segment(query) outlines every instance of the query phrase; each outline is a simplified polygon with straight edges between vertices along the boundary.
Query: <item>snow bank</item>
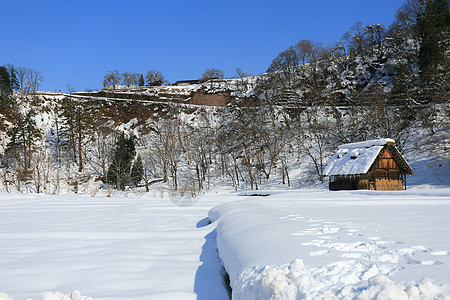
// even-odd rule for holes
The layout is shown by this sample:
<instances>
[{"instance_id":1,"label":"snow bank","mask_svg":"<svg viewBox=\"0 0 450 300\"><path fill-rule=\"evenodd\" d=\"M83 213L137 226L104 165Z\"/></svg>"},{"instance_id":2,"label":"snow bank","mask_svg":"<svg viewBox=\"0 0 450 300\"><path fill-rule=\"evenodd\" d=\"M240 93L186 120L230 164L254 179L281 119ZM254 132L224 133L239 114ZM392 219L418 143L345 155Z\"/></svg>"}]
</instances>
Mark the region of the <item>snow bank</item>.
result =
<instances>
[{"instance_id":1,"label":"snow bank","mask_svg":"<svg viewBox=\"0 0 450 300\"><path fill-rule=\"evenodd\" d=\"M230 277L233 299L450 299L450 265L450 240L441 237L450 236L450 194L430 191L425 193L405 192L401 194L393 192L378 193L365 191L365 195L358 192L297 192L273 193L266 197L248 197L243 200L224 204L214 208L209 213L209 218L217 224L217 241L219 254Z\"/></svg>"},{"instance_id":2,"label":"snow bank","mask_svg":"<svg viewBox=\"0 0 450 300\"><path fill-rule=\"evenodd\" d=\"M439 299L446 300L450 299L450 296L447 296L440 293L438 288L428 279L424 279L418 283L413 283L406 285L396 284L384 275L379 275L369 279L367 289L363 290L357 299L377 299L381 300L398 299Z\"/></svg>"},{"instance_id":3,"label":"snow bank","mask_svg":"<svg viewBox=\"0 0 450 300\"><path fill-rule=\"evenodd\" d=\"M428 279L424 279L418 283L402 284L396 284L384 275L376 275L354 286L353 282L365 277L371 272L360 272L365 269L358 262L351 268L342 268L344 264L336 264L330 267L309 269L305 267L301 259L297 259L291 263L276 267L267 266L244 271L239 278L239 284L233 287L233 299L337 299L375 299L380 300L399 299L450 299L450 296L446 296L440 293L439 289ZM368 270L376 269L375 265ZM343 285L342 281L348 283Z\"/></svg>"},{"instance_id":4,"label":"snow bank","mask_svg":"<svg viewBox=\"0 0 450 300\"><path fill-rule=\"evenodd\" d=\"M4 293L0 293L0 300L13 300L13 299L8 297L8 295Z\"/></svg>"},{"instance_id":5,"label":"snow bank","mask_svg":"<svg viewBox=\"0 0 450 300\"><path fill-rule=\"evenodd\" d=\"M58 292L46 292L41 294L41 300L93 300L93 298L85 296L82 296L80 292L76 290L75 291L68 295ZM0 293L0 300L13 300L15 299L9 297L8 295L4 293Z\"/></svg>"},{"instance_id":6,"label":"snow bank","mask_svg":"<svg viewBox=\"0 0 450 300\"><path fill-rule=\"evenodd\" d=\"M69 295L65 295L59 292L46 292L41 295L41 300L94 300L91 298L86 296L82 296L80 292L76 290Z\"/></svg>"}]
</instances>

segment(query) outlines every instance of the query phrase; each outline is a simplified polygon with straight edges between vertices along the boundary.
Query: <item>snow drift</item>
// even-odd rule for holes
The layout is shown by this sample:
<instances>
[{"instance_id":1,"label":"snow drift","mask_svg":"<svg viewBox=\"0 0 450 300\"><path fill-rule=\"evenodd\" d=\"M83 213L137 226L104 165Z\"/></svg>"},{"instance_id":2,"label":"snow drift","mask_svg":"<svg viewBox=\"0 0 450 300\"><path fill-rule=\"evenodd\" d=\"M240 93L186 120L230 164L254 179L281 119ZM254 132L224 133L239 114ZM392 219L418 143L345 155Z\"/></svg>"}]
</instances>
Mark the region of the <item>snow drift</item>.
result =
<instances>
[{"instance_id":1,"label":"snow drift","mask_svg":"<svg viewBox=\"0 0 450 300\"><path fill-rule=\"evenodd\" d=\"M217 225L219 254L229 275L234 299L445 299L449 299L450 285L450 241L444 237L449 236L450 197L447 189L445 192L368 192L311 192L276 193L264 198L253 197L215 207L208 215Z\"/></svg>"}]
</instances>

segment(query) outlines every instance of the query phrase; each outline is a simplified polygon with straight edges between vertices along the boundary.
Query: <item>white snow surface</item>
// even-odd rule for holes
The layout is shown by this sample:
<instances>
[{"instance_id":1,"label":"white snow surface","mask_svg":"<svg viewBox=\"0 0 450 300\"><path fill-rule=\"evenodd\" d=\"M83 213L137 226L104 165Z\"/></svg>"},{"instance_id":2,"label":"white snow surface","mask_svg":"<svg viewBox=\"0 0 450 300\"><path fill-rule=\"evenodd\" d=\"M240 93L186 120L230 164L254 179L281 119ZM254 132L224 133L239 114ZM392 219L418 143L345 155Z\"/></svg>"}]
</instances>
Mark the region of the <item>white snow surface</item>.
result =
<instances>
[{"instance_id":1,"label":"white snow surface","mask_svg":"<svg viewBox=\"0 0 450 300\"><path fill-rule=\"evenodd\" d=\"M220 256L230 277L233 299L450 299L450 189L392 192L368 191L338 192L258 192L259 197L243 196L241 201L223 204L209 211L209 217L217 226L217 242Z\"/></svg>"},{"instance_id":2,"label":"white snow surface","mask_svg":"<svg viewBox=\"0 0 450 300\"><path fill-rule=\"evenodd\" d=\"M367 173L371 166L383 147L384 146L374 146L369 148L355 148L351 149L343 148L339 149L331 158L323 172L325 176L339 175L346 174L363 174Z\"/></svg>"},{"instance_id":3,"label":"white snow surface","mask_svg":"<svg viewBox=\"0 0 450 300\"><path fill-rule=\"evenodd\" d=\"M359 142L344 144L337 147L340 149L344 149L363 148L368 148L374 146L383 146L387 144L388 143L395 143L395 140L389 138L386 138L382 139L370 140Z\"/></svg>"},{"instance_id":4,"label":"white snow surface","mask_svg":"<svg viewBox=\"0 0 450 300\"><path fill-rule=\"evenodd\" d=\"M338 192L320 191L255 191L259 196L252 196L255 192L228 192L204 194L197 199L170 197L153 194L112 193L112 197L67 195L55 196L36 194L0 194L0 300L40 299L45 300L144 299L229 299L224 282L224 266L230 277L233 299L450 299L450 261L450 188L436 190L420 189L395 192L367 191Z\"/></svg>"},{"instance_id":5,"label":"white snow surface","mask_svg":"<svg viewBox=\"0 0 450 300\"><path fill-rule=\"evenodd\" d=\"M385 145L389 142L396 143L391 139L387 138L385 139L371 140L360 142L341 145L338 147L338 151L333 155L323 172L325 176L339 175L346 174L350 175L355 174L366 174L380 152L384 145Z\"/></svg>"},{"instance_id":6,"label":"white snow surface","mask_svg":"<svg viewBox=\"0 0 450 300\"><path fill-rule=\"evenodd\" d=\"M207 225L207 213L210 208L223 202L224 198L215 199L214 195L201 197L194 205L185 199L171 198L147 194L143 196L128 194L121 194L111 197L67 196L56 196L37 194L12 194L0 193L0 300L40 299L44 300L143 299L228 299L228 293L222 283L222 266L218 259L213 227Z\"/></svg>"}]
</instances>

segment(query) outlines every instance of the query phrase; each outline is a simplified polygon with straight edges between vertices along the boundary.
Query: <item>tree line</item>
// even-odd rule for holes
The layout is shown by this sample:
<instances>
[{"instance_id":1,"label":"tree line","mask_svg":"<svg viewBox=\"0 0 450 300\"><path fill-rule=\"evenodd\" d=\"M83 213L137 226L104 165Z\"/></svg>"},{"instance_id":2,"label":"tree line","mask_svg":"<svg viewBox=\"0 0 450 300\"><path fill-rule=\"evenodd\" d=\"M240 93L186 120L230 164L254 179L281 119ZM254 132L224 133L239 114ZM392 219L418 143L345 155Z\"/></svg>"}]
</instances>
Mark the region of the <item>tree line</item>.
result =
<instances>
[{"instance_id":1,"label":"tree line","mask_svg":"<svg viewBox=\"0 0 450 300\"><path fill-rule=\"evenodd\" d=\"M114 90L117 86L122 85L128 88L133 87L170 85L169 81L167 81L161 71L157 70L151 70L146 73L145 77L141 74L128 71L121 73L117 70L108 71L106 75L104 76L103 85L104 88L110 88ZM208 68L202 73L201 80L218 79L223 79L224 75L223 71L215 68ZM238 69L238 72L244 73Z\"/></svg>"},{"instance_id":2,"label":"tree line","mask_svg":"<svg viewBox=\"0 0 450 300\"><path fill-rule=\"evenodd\" d=\"M25 67L16 67L10 64L0 66L0 103L3 107L7 106L11 106L13 101L13 92L16 91L22 94L33 94L39 89L40 85L43 80L43 77L39 71Z\"/></svg>"}]
</instances>

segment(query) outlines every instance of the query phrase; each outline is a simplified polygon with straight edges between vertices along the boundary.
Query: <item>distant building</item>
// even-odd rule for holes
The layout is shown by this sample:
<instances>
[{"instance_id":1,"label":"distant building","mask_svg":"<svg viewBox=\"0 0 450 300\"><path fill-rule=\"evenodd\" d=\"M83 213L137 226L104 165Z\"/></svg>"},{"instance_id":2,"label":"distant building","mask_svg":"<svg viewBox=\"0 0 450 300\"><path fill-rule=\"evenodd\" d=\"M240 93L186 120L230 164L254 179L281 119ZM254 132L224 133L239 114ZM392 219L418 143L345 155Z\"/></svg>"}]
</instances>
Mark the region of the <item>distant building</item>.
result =
<instances>
[{"instance_id":1,"label":"distant building","mask_svg":"<svg viewBox=\"0 0 450 300\"><path fill-rule=\"evenodd\" d=\"M173 84L176 86L182 86L196 84L200 84L205 82L208 80L202 79L198 79L196 80L185 80L177 81Z\"/></svg>"},{"instance_id":2,"label":"distant building","mask_svg":"<svg viewBox=\"0 0 450 300\"><path fill-rule=\"evenodd\" d=\"M341 145L330 160L324 171L324 175L329 177L329 190L354 190L358 189L381 190L401 190L406 189L406 175L413 175L413 171L394 145L395 141L391 139L381 139Z\"/></svg>"}]
</instances>

